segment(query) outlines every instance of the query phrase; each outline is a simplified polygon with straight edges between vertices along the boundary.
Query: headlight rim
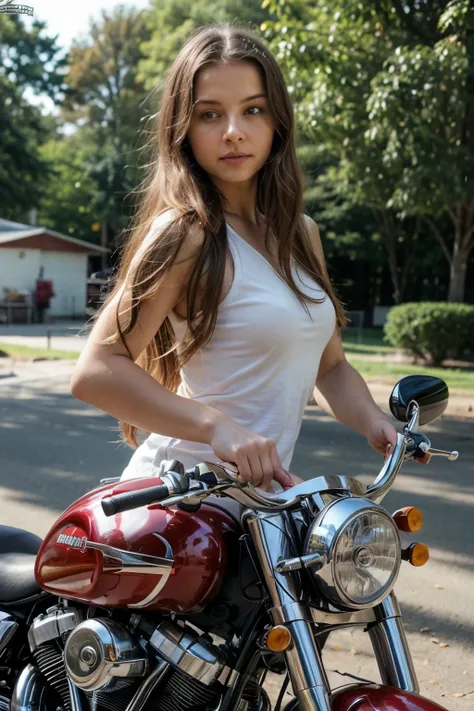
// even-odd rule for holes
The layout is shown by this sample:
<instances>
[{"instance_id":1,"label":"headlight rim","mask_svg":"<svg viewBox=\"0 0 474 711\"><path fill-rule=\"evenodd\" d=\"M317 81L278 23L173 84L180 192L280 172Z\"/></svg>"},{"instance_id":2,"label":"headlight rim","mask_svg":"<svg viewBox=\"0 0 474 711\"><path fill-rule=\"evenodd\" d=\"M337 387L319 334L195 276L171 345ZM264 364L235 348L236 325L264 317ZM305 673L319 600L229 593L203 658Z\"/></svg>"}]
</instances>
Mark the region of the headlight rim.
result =
<instances>
[{"instance_id":1,"label":"headlight rim","mask_svg":"<svg viewBox=\"0 0 474 711\"><path fill-rule=\"evenodd\" d=\"M305 553L320 553L325 556L326 563L313 573L313 580L317 584L322 596L332 604L344 610L359 610L370 609L381 603L392 591L397 581L401 565L401 542L398 528L389 513L382 506L362 497L343 497L335 500L319 513L308 529L304 547ZM383 587L383 591L368 602L360 603L353 601L347 596L339 582L336 570L334 553L342 535L350 524L364 513L376 513L382 516L388 523L395 535L396 553L396 562L389 583ZM356 507L342 522L333 536L329 539L329 534L325 535L321 546L312 545L311 538L332 510L343 502ZM334 590L335 595L328 594L328 590ZM328 571L330 580L328 580Z\"/></svg>"}]
</instances>

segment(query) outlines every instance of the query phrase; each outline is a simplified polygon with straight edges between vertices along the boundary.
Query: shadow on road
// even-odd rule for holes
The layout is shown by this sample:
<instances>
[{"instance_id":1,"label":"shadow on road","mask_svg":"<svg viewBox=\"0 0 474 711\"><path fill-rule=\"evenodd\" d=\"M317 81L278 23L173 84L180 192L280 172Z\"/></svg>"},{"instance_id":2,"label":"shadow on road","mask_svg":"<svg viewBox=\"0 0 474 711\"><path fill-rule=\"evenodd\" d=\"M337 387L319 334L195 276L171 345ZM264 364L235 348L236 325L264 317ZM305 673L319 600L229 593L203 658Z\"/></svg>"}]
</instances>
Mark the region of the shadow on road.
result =
<instances>
[{"instance_id":1,"label":"shadow on road","mask_svg":"<svg viewBox=\"0 0 474 711\"><path fill-rule=\"evenodd\" d=\"M119 442L118 424L116 420L62 392L50 392L45 395L44 390L19 387L0 392L0 484L21 501L27 501L60 511L85 492L95 487L101 478L119 476L131 457L133 450ZM456 565L474 569L473 534L474 479L472 469L472 459L474 452L474 429L471 422L442 420L423 429L432 438L434 446L443 449L460 449L460 457L457 463L435 458L428 466L411 463L404 466L394 487L382 504L391 512L405 505L417 505L424 513L423 541L445 553L443 562L449 564L450 554L456 554ZM326 473L354 476L367 484L375 478L382 464L382 458L371 450L362 436L334 421L319 410L311 408L303 421L291 470L305 479Z\"/></svg>"},{"instance_id":2,"label":"shadow on road","mask_svg":"<svg viewBox=\"0 0 474 711\"><path fill-rule=\"evenodd\" d=\"M38 396L20 388L13 398L0 391L0 485L18 495L18 500L38 504L60 512L81 495L98 485L100 479L109 476L119 476L129 460L133 450L119 442L118 421L76 400L67 394L54 393Z\"/></svg>"}]
</instances>

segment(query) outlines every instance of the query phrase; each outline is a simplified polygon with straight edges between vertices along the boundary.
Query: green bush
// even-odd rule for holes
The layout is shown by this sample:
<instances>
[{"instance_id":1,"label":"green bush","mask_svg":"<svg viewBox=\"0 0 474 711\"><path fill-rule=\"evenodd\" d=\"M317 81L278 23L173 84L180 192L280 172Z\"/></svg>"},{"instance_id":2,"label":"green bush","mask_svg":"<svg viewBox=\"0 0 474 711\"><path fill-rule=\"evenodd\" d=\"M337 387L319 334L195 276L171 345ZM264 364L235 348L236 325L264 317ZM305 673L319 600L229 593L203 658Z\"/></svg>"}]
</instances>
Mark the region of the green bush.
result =
<instances>
[{"instance_id":1,"label":"green bush","mask_svg":"<svg viewBox=\"0 0 474 711\"><path fill-rule=\"evenodd\" d=\"M441 302L421 302L403 304L390 309L384 328L385 338L391 345L405 350L416 356L429 361L434 365L439 365L447 356L458 357L474 354L474 306L466 304Z\"/></svg>"}]
</instances>

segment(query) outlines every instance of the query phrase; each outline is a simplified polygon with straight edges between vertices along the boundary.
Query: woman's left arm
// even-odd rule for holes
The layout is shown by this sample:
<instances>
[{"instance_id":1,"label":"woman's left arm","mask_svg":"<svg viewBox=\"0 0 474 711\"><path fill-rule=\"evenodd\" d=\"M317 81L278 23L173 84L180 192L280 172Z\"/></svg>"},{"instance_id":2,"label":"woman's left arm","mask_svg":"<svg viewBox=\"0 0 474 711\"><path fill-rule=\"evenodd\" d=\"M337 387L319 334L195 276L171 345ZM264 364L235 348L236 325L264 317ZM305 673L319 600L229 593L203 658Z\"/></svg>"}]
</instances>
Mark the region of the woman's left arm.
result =
<instances>
[{"instance_id":1,"label":"woman's left arm","mask_svg":"<svg viewBox=\"0 0 474 711\"><path fill-rule=\"evenodd\" d=\"M337 327L322 355L314 390L314 395L317 402L325 411L339 421L364 435L372 448L381 455L387 456L396 444L397 432L395 428L375 402L362 376L347 361ZM318 226L309 216L305 216L313 248L327 276L327 271ZM425 463L429 461L430 454L417 461Z\"/></svg>"},{"instance_id":2,"label":"woman's left arm","mask_svg":"<svg viewBox=\"0 0 474 711\"><path fill-rule=\"evenodd\" d=\"M321 360L314 390L314 395L317 402L325 411L339 421L364 435L373 449L381 455L389 454L388 446L395 447L397 436L395 428L375 402L365 382L359 373L346 360L340 336L336 330L324 351Z\"/></svg>"}]
</instances>

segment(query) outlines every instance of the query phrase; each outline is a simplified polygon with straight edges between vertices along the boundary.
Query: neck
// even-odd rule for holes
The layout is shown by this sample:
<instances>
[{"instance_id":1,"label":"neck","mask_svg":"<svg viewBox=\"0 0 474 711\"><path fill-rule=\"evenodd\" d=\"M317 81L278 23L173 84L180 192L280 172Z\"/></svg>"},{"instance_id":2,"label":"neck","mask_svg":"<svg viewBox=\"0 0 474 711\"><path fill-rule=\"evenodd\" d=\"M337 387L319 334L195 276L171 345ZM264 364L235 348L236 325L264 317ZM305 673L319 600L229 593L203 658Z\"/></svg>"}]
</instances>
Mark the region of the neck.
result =
<instances>
[{"instance_id":1,"label":"neck","mask_svg":"<svg viewBox=\"0 0 474 711\"><path fill-rule=\"evenodd\" d=\"M258 226L262 223L263 215L257 211L252 214L235 212L227 210L223 210L225 216L230 215L228 216L233 216L238 218L245 222L249 223L255 226Z\"/></svg>"}]
</instances>

